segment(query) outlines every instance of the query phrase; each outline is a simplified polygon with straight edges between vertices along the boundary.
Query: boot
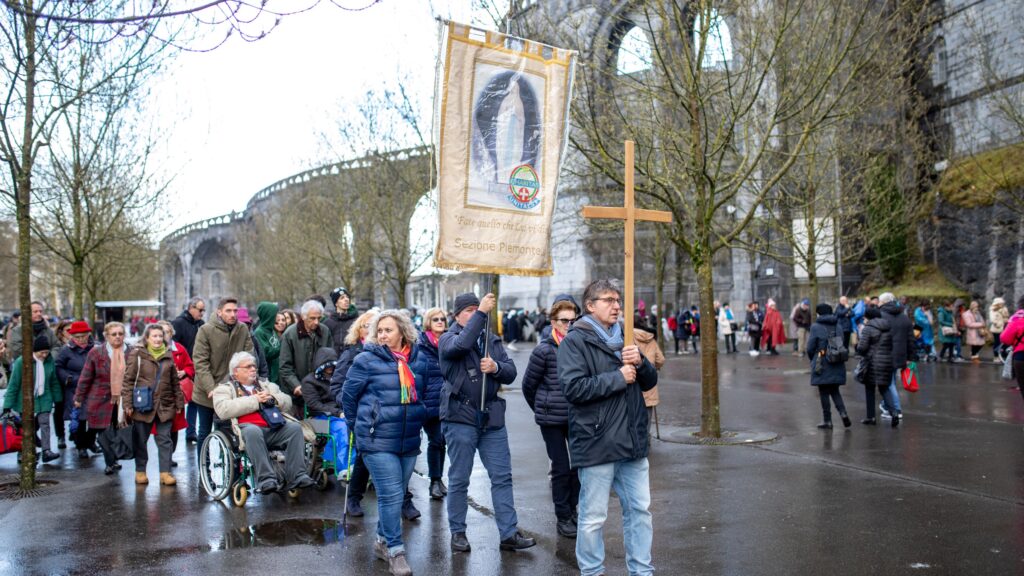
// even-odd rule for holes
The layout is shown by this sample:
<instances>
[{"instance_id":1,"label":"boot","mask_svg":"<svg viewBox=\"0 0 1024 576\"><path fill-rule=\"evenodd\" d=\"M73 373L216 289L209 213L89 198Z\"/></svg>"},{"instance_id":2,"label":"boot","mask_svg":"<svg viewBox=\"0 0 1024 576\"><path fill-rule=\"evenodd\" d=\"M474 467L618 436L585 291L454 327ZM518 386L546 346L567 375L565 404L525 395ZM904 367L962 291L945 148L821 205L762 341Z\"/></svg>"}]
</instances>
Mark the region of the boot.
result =
<instances>
[{"instance_id":1,"label":"boot","mask_svg":"<svg viewBox=\"0 0 1024 576\"><path fill-rule=\"evenodd\" d=\"M468 552L471 550L471 546L466 536L465 532L457 532L452 534L451 539L450 546L453 552Z\"/></svg>"},{"instance_id":2,"label":"boot","mask_svg":"<svg viewBox=\"0 0 1024 576\"><path fill-rule=\"evenodd\" d=\"M430 484L429 493L431 499L436 500L440 500L444 498L444 493L442 489L440 480L432 480Z\"/></svg>"},{"instance_id":3,"label":"boot","mask_svg":"<svg viewBox=\"0 0 1024 576\"><path fill-rule=\"evenodd\" d=\"M891 424L892 428L896 428L899 426L900 420L900 413L898 412L894 412L892 416L892 419Z\"/></svg>"},{"instance_id":4,"label":"boot","mask_svg":"<svg viewBox=\"0 0 1024 576\"><path fill-rule=\"evenodd\" d=\"M534 538L527 537L517 530L514 535L500 542L499 548L504 551L514 551L529 548L537 544Z\"/></svg>"},{"instance_id":5,"label":"boot","mask_svg":"<svg viewBox=\"0 0 1024 576\"><path fill-rule=\"evenodd\" d=\"M846 412L840 414L844 427L849 428L852 424L851 420L848 416Z\"/></svg>"},{"instance_id":6,"label":"boot","mask_svg":"<svg viewBox=\"0 0 1024 576\"><path fill-rule=\"evenodd\" d=\"M411 568L408 564L404 552L400 552L388 558L389 573L394 576L412 576L413 574Z\"/></svg>"},{"instance_id":7,"label":"boot","mask_svg":"<svg viewBox=\"0 0 1024 576\"><path fill-rule=\"evenodd\" d=\"M561 536L569 538L576 538L577 534L577 525L571 518L563 520L558 520L556 527L557 531Z\"/></svg>"},{"instance_id":8,"label":"boot","mask_svg":"<svg viewBox=\"0 0 1024 576\"><path fill-rule=\"evenodd\" d=\"M866 418L861 420L861 423L865 425L871 425L873 426L877 424L876 418L871 417L873 418Z\"/></svg>"},{"instance_id":9,"label":"boot","mask_svg":"<svg viewBox=\"0 0 1024 576\"><path fill-rule=\"evenodd\" d=\"M170 473L164 472L160 472L160 484L170 486L176 485L176 479Z\"/></svg>"},{"instance_id":10,"label":"boot","mask_svg":"<svg viewBox=\"0 0 1024 576\"><path fill-rule=\"evenodd\" d=\"M411 501L406 501L403 505L401 513L403 518L406 520L414 520L420 517L421 513L414 505Z\"/></svg>"},{"instance_id":11,"label":"boot","mask_svg":"<svg viewBox=\"0 0 1024 576\"><path fill-rule=\"evenodd\" d=\"M363 517L364 513L360 501L353 499L349 499L347 503L347 515L353 517Z\"/></svg>"},{"instance_id":12,"label":"boot","mask_svg":"<svg viewBox=\"0 0 1024 576\"><path fill-rule=\"evenodd\" d=\"M141 471L143 472L137 471L135 475L135 480L136 484L140 485L144 485L148 484L148 478L145 471Z\"/></svg>"},{"instance_id":13,"label":"boot","mask_svg":"<svg viewBox=\"0 0 1024 576\"><path fill-rule=\"evenodd\" d=\"M48 450L44 450L41 455L41 459L44 463L52 461L60 458L60 454Z\"/></svg>"}]
</instances>

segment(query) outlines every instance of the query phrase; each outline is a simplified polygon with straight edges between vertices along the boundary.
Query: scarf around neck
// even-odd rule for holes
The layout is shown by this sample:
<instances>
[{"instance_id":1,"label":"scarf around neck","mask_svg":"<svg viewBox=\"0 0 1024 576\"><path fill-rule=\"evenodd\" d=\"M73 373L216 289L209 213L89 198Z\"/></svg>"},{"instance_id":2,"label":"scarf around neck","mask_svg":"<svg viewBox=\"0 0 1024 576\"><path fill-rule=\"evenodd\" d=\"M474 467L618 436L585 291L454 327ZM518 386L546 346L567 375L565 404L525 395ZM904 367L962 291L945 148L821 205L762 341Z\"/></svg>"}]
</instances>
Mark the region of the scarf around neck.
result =
<instances>
[{"instance_id":1,"label":"scarf around neck","mask_svg":"<svg viewBox=\"0 0 1024 576\"><path fill-rule=\"evenodd\" d=\"M555 343L556 347L560 345L561 341L565 338L565 334L561 333L557 328L552 328L551 333L551 337L553 342Z\"/></svg>"},{"instance_id":2,"label":"scarf around neck","mask_svg":"<svg viewBox=\"0 0 1024 576\"><path fill-rule=\"evenodd\" d=\"M124 346L118 348L114 348L107 342L105 346L110 359L110 374L111 402L114 403L120 398L122 391L125 372L125 365Z\"/></svg>"},{"instance_id":3,"label":"scarf around neck","mask_svg":"<svg viewBox=\"0 0 1024 576\"><path fill-rule=\"evenodd\" d=\"M392 355L398 363L398 371L401 388L401 403L404 404L414 403L418 401L415 385L415 377L408 364L408 359L411 352L410 346L406 344L401 351L395 351L388 348Z\"/></svg>"},{"instance_id":4,"label":"scarf around neck","mask_svg":"<svg viewBox=\"0 0 1024 576\"><path fill-rule=\"evenodd\" d=\"M434 348L438 348L439 344L439 339L437 335L432 331L427 331L426 334L428 340Z\"/></svg>"},{"instance_id":5,"label":"scarf around neck","mask_svg":"<svg viewBox=\"0 0 1024 576\"><path fill-rule=\"evenodd\" d=\"M35 367L34 368L34 388L33 392L35 397L39 397L44 393L45 387L45 367L43 362L37 358L34 358Z\"/></svg>"},{"instance_id":6,"label":"scarf around neck","mask_svg":"<svg viewBox=\"0 0 1024 576\"><path fill-rule=\"evenodd\" d=\"M608 347L611 348L615 355L621 359L621 353L624 343L621 325L617 323L613 324L610 329L606 328L589 314L582 317L582 320L586 321L594 327L597 333Z\"/></svg>"},{"instance_id":7,"label":"scarf around neck","mask_svg":"<svg viewBox=\"0 0 1024 576\"><path fill-rule=\"evenodd\" d=\"M154 347L147 344L146 348L154 360L158 360L167 352L167 348L166 344L163 344L159 347Z\"/></svg>"}]
</instances>

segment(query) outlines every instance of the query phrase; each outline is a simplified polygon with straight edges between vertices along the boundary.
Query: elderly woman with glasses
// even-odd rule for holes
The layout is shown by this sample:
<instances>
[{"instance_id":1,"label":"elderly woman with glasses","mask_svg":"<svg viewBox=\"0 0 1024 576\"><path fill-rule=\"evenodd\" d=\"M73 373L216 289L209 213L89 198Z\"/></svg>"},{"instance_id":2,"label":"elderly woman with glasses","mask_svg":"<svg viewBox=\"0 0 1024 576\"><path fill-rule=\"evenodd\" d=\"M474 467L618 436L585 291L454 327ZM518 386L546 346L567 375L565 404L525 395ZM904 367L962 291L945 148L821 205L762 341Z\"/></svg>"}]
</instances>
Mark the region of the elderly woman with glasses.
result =
<instances>
[{"instance_id":1,"label":"elderly woman with glasses","mask_svg":"<svg viewBox=\"0 0 1024 576\"><path fill-rule=\"evenodd\" d=\"M240 449L244 449L253 466L256 479L256 491L260 493L271 493L281 490L282 486L271 462L269 450L279 450L285 453L283 488L289 490L311 486L315 483L306 471L304 452L305 447L301 425L282 416L292 408L292 399L274 383L258 378L257 358L248 352L237 352L230 358L228 380L218 385L213 392L214 411L219 419L231 419L233 429L240 440Z\"/></svg>"},{"instance_id":2,"label":"elderly woman with glasses","mask_svg":"<svg viewBox=\"0 0 1024 576\"><path fill-rule=\"evenodd\" d=\"M91 328L86 321L75 321L68 326L67 331L70 337L55 358L55 369L58 380L63 386L63 398L67 399L63 403L64 413L53 415L68 421L75 420L70 427L74 431L72 437L78 450L79 458L86 459L90 458L89 449L98 454L100 449L96 445L96 433L86 425L84 414L73 414L72 403L88 353L93 347Z\"/></svg>"},{"instance_id":3,"label":"elderly woman with glasses","mask_svg":"<svg viewBox=\"0 0 1024 576\"><path fill-rule=\"evenodd\" d=\"M110 322L104 326L104 342L93 347L86 356L74 397L75 408L84 408L84 416L91 431L98 435L105 463L105 474L110 475L121 469L106 437L100 433L107 428L118 424L116 406L122 394L126 366L125 325L119 322Z\"/></svg>"},{"instance_id":4,"label":"elderly woman with glasses","mask_svg":"<svg viewBox=\"0 0 1024 576\"><path fill-rule=\"evenodd\" d=\"M438 345L440 337L447 329L447 320L445 312L440 308L433 308L424 313L425 326L416 345L418 352L418 364L426 379L426 394L424 400L427 410L427 416L423 426L428 438L427 462L430 481L430 497L435 500L441 500L447 493L447 489L442 479L445 456L445 441L439 416L440 398L444 380L439 361Z\"/></svg>"},{"instance_id":5,"label":"elderly woman with glasses","mask_svg":"<svg viewBox=\"0 0 1024 576\"><path fill-rule=\"evenodd\" d=\"M551 493L557 521L556 527L559 534L568 538L575 538L577 530L576 512L580 489L580 485L577 473L571 466L568 450L568 417L569 405L563 393L557 370L557 349L580 312L574 299L565 293L556 296L549 315L552 328L549 335L541 341L533 351L522 384L523 394L535 415L535 421L540 427L551 465L550 472Z\"/></svg>"},{"instance_id":6,"label":"elderly woman with glasses","mask_svg":"<svg viewBox=\"0 0 1024 576\"><path fill-rule=\"evenodd\" d=\"M412 571L406 560L401 526L403 501L416 458L420 451L420 431L427 414L423 399L426 393L426 378L412 369L417 365L416 330L407 316L395 310L385 310L376 317L369 330L370 338L348 371L342 395L343 410L355 431L357 448L374 479L378 498L378 524L374 550L378 558L387 561L392 575L411 575Z\"/></svg>"}]
</instances>

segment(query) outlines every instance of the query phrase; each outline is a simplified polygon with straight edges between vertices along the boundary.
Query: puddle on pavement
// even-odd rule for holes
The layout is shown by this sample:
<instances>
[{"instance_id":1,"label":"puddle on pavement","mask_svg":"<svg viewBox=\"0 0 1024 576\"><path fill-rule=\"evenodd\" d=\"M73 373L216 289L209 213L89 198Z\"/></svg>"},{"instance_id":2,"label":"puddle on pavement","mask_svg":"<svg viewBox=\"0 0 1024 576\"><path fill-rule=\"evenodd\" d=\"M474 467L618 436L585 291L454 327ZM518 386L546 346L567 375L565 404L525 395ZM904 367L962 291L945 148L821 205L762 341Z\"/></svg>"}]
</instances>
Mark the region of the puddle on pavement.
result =
<instances>
[{"instance_id":1,"label":"puddle on pavement","mask_svg":"<svg viewBox=\"0 0 1024 576\"><path fill-rule=\"evenodd\" d=\"M295 545L324 545L343 541L347 537L359 532L359 528L350 524L347 534L341 521L334 519L307 518L275 521L242 527L225 532L221 540L209 542L212 550L224 550L259 547L279 547Z\"/></svg>"}]
</instances>

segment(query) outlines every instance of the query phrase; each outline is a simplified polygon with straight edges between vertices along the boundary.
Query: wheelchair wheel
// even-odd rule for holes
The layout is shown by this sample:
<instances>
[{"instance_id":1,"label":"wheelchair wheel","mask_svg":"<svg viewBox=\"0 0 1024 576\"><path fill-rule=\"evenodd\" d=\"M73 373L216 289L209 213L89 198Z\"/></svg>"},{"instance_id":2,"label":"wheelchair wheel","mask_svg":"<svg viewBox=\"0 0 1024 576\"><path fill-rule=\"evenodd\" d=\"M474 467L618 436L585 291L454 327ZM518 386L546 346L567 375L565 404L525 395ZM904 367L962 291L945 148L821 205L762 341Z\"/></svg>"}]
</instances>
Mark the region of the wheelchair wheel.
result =
<instances>
[{"instance_id":1,"label":"wheelchair wheel","mask_svg":"<svg viewBox=\"0 0 1024 576\"><path fill-rule=\"evenodd\" d=\"M288 497L293 499L298 498L298 497L300 493L300 489L296 488L297 489L288 490L287 493Z\"/></svg>"},{"instance_id":2,"label":"wheelchair wheel","mask_svg":"<svg viewBox=\"0 0 1024 576\"><path fill-rule=\"evenodd\" d=\"M237 507L243 507L247 500L249 494L248 487L244 482L239 482L232 485L231 492L231 502Z\"/></svg>"},{"instance_id":3,"label":"wheelchair wheel","mask_svg":"<svg viewBox=\"0 0 1024 576\"><path fill-rule=\"evenodd\" d=\"M316 475L314 477L316 483L315 486L319 491L324 491L330 487L331 483L330 473L326 469L322 469L317 471Z\"/></svg>"},{"instance_id":4,"label":"wheelchair wheel","mask_svg":"<svg viewBox=\"0 0 1024 576\"><path fill-rule=\"evenodd\" d=\"M231 490L236 474L236 459L232 449L231 440L222 432L216 431L208 435L204 441L200 454L200 479L204 489L210 497L216 500L223 500Z\"/></svg>"}]
</instances>

